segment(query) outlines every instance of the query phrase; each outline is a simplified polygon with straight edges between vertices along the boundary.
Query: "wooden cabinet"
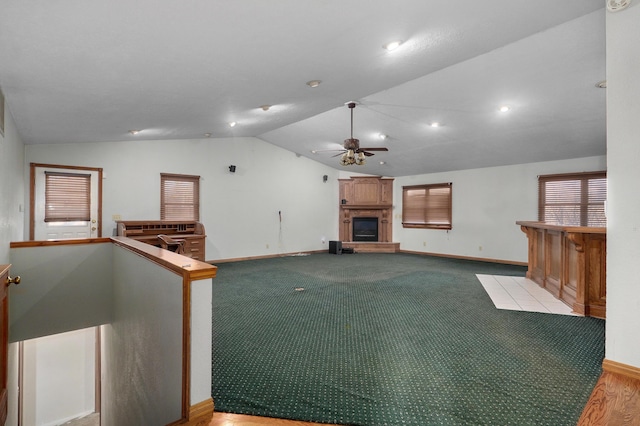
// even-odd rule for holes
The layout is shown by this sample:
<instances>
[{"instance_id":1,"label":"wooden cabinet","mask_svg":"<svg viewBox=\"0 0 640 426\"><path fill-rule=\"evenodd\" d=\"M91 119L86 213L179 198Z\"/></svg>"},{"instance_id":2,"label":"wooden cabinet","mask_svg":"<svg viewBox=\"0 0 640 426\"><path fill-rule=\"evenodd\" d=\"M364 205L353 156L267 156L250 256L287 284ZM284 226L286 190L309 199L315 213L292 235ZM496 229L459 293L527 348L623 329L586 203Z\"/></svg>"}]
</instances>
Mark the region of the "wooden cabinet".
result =
<instances>
[{"instance_id":1,"label":"wooden cabinet","mask_svg":"<svg viewBox=\"0 0 640 426\"><path fill-rule=\"evenodd\" d=\"M340 187L340 199L342 204L357 205L382 205L389 206L392 204L393 190L393 179L374 177L353 177L349 179L339 179Z\"/></svg>"},{"instance_id":2,"label":"wooden cabinet","mask_svg":"<svg viewBox=\"0 0 640 426\"><path fill-rule=\"evenodd\" d=\"M159 247L161 245L158 235L166 235L175 240L181 241L183 244L185 256L201 261L205 261L205 241L206 237L204 227L200 222L194 221L117 221L117 235L127 237Z\"/></svg>"},{"instance_id":3,"label":"wooden cabinet","mask_svg":"<svg viewBox=\"0 0 640 426\"><path fill-rule=\"evenodd\" d=\"M517 223L528 237L528 266L527 277L534 281L570 306L576 313L605 319L606 313L606 228L584 227L570 227L551 225L538 222L530 222L518 221Z\"/></svg>"}]
</instances>

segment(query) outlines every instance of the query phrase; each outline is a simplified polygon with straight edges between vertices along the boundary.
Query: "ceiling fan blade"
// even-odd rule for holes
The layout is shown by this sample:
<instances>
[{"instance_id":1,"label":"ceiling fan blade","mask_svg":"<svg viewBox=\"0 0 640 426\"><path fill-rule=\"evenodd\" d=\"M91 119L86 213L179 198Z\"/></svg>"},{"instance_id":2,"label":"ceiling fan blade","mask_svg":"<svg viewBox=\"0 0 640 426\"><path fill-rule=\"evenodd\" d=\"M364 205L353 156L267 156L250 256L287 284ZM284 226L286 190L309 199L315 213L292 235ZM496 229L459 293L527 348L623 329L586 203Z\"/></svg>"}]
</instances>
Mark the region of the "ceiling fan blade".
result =
<instances>
[{"instance_id":1,"label":"ceiling fan blade","mask_svg":"<svg viewBox=\"0 0 640 426\"><path fill-rule=\"evenodd\" d=\"M369 157L374 155L376 155L370 152L365 151L361 151L364 155Z\"/></svg>"},{"instance_id":2,"label":"ceiling fan blade","mask_svg":"<svg viewBox=\"0 0 640 426\"><path fill-rule=\"evenodd\" d=\"M337 154L330 156L333 157L337 157L343 155L346 151L347 150L343 150L341 151Z\"/></svg>"},{"instance_id":3,"label":"ceiling fan blade","mask_svg":"<svg viewBox=\"0 0 640 426\"><path fill-rule=\"evenodd\" d=\"M388 148L384 147L375 148L375 147L373 148L359 148L358 152L363 151L388 151Z\"/></svg>"}]
</instances>

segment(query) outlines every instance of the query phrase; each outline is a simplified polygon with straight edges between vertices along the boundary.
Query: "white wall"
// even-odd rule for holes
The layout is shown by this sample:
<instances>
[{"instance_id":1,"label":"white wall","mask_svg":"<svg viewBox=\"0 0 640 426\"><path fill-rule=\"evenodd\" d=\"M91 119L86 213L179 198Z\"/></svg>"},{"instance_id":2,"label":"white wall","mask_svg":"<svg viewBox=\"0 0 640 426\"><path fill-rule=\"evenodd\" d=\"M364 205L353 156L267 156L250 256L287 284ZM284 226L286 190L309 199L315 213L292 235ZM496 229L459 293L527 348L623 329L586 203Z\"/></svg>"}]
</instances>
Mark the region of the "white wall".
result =
<instances>
[{"instance_id":1,"label":"white wall","mask_svg":"<svg viewBox=\"0 0 640 426\"><path fill-rule=\"evenodd\" d=\"M93 413L95 405L95 328L90 328L24 341L23 414L23 425L53 426L61 424L76 417Z\"/></svg>"},{"instance_id":2,"label":"white wall","mask_svg":"<svg viewBox=\"0 0 640 426\"><path fill-rule=\"evenodd\" d=\"M110 322L112 317L112 243L107 242L96 244L68 244L44 247L20 247L10 249L10 259L13 269L20 274L22 280L19 286L12 286L9 291L9 340L13 342L85 328Z\"/></svg>"},{"instance_id":3,"label":"white wall","mask_svg":"<svg viewBox=\"0 0 640 426\"><path fill-rule=\"evenodd\" d=\"M206 258L210 260L324 249L329 247L320 240L336 239L338 234L338 187L337 183L338 171L255 138L227 138L167 141L138 141L82 144L28 145L25 150L27 162L98 167L103 168L106 175L103 184L103 234L108 237L116 231L112 215L120 215L123 220L159 219L160 177L161 172L201 175L201 218L207 233ZM237 166L235 173L230 173L227 167L232 164ZM329 175L328 183L323 182L322 175Z\"/></svg>"},{"instance_id":4,"label":"white wall","mask_svg":"<svg viewBox=\"0 0 640 426\"><path fill-rule=\"evenodd\" d=\"M457 171L396 178L394 184L393 240L399 242L402 250L425 252L469 257L521 262L527 262L527 238L515 222L521 220L537 221L537 176L545 174L606 170L606 157L599 156L567 160ZM452 231L402 228L402 186L452 182Z\"/></svg>"},{"instance_id":5,"label":"white wall","mask_svg":"<svg viewBox=\"0 0 640 426\"><path fill-rule=\"evenodd\" d=\"M212 305L213 283L211 278L203 280L193 281L191 285L191 328L190 332L191 344L190 401L190 405L195 405L211 398L212 382Z\"/></svg>"},{"instance_id":6,"label":"white wall","mask_svg":"<svg viewBox=\"0 0 640 426\"><path fill-rule=\"evenodd\" d=\"M640 258L640 119L640 77L638 72L640 63L640 3L634 2L628 9L615 13L608 13L606 18L607 54L607 111L608 163L607 308L606 339L606 358L615 361L640 368L640 340L637 335L640 324L640 290L637 265Z\"/></svg>"},{"instance_id":7,"label":"white wall","mask_svg":"<svg viewBox=\"0 0 640 426\"><path fill-rule=\"evenodd\" d=\"M141 256L114 245L113 249L114 287L114 318L111 324L102 326L102 369L101 373L102 397L101 425L108 426L135 425L165 425L180 419L182 395L182 277L156 265Z\"/></svg>"},{"instance_id":8,"label":"white wall","mask_svg":"<svg viewBox=\"0 0 640 426\"><path fill-rule=\"evenodd\" d=\"M9 242L14 241L23 241L23 227L24 213L20 211L21 206L24 210L24 193L25 189L23 177L24 173L24 145L16 132L15 125L6 105L5 110L5 129L4 136L0 135L0 264L9 264Z\"/></svg>"},{"instance_id":9,"label":"white wall","mask_svg":"<svg viewBox=\"0 0 640 426\"><path fill-rule=\"evenodd\" d=\"M24 145L16 131L14 122L9 111L9 105L5 105L5 127L4 136L0 134L0 264L9 264L9 242L14 241L23 241L23 229L24 213L20 211L20 206L24 206ZM7 426L17 424L17 394L18 390L17 371L17 357L18 349L17 344L12 344L9 349L8 404Z\"/></svg>"}]
</instances>

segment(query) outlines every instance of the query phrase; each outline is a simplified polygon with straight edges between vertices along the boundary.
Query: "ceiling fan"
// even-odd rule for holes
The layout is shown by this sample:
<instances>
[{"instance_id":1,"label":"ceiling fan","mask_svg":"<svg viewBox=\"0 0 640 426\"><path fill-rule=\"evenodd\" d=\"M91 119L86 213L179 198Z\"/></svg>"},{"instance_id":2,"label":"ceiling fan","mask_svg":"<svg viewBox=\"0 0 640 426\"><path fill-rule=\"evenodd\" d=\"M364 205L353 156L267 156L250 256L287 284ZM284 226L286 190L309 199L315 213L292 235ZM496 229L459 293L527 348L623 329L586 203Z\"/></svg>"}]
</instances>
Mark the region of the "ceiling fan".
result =
<instances>
[{"instance_id":1,"label":"ceiling fan","mask_svg":"<svg viewBox=\"0 0 640 426\"><path fill-rule=\"evenodd\" d=\"M351 129L350 138L344 140L344 149L334 156L340 156L340 164L346 166L354 164L359 165L364 165L366 161L366 157L375 155L370 151L388 151L387 147L360 148L358 139L353 138L353 110L356 106L356 102L350 102L346 104L351 111Z\"/></svg>"}]
</instances>

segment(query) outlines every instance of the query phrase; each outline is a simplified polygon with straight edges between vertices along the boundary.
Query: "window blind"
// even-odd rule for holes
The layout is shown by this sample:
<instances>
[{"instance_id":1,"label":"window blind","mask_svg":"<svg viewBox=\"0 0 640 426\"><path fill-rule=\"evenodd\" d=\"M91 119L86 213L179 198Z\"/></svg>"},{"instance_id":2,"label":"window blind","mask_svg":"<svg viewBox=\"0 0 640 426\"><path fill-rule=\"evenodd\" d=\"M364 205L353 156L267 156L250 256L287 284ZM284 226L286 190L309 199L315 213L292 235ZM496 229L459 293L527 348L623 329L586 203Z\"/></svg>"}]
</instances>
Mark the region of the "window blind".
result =
<instances>
[{"instance_id":1,"label":"window blind","mask_svg":"<svg viewBox=\"0 0 640 426\"><path fill-rule=\"evenodd\" d=\"M161 220L199 220L199 186L200 176L165 174L161 174L161 203L160 214Z\"/></svg>"},{"instance_id":2,"label":"window blind","mask_svg":"<svg viewBox=\"0 0 640 426\"><path fill-rule=\"evenodd\" d=\"M607 196L607 188L606 171L568 174L538 176L539 197L538 210L538 220L542 222L559 225L574 226L606 227L606 220L604 206Z\"/></svg>"},{"instance_id":3,"label":"window blind","mask_svg":"<svg viewBox=\"0 0 640 426\"><path fill-rule=\"evenodd\" d=\"M91 178L91 174L82 174L59 172L45 171L45 222L90 221L90 200Z\"/></svg>"},{"instance_id":4,"label":"window blind","mask_svg":"<svg viewBox=\"0 0 640 426\"><path fill-rule=\"evenodd\" d=\"M436 184L409 186L403 187L403 227L446 229L452 229L452 183L442 183Z\"/></svg>"}]
</instances>

